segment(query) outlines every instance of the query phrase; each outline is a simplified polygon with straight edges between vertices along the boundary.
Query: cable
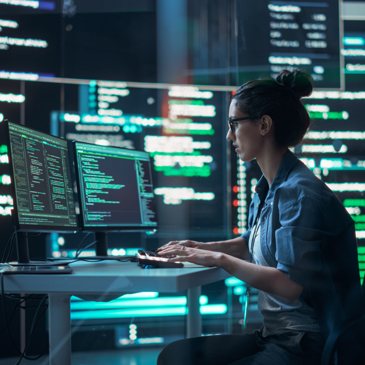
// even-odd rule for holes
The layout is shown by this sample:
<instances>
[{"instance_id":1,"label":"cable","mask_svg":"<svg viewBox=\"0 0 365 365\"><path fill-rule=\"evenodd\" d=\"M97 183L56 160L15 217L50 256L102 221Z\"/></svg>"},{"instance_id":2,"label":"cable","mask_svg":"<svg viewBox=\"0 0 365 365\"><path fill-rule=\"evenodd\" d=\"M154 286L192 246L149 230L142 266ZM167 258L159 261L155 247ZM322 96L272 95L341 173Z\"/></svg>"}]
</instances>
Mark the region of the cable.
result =
<instances>
[{"instance_id":1,"label":"cable","mask_svg":"<svg viewBox=\"0 0 365 365\"><path fill-rule=\"evenodd\" d=\"M9 323L11 322L16 312L17 307L14 307L13 311L10 317ZM0 329L0 335L7 329L6 325L1 331Z\"/></svg>"},{"instance_id":2,"label":"cable","mask_svg":"<svg viewBox=\"0 0 365 365\"><path fill-rule=\"evenodd\" d=\"M3 263L7 262L8 258L9 258L10 254L7 254L7 251L10 243L10 247L12 247L13 243L12 244L15 235L16 233L16 231L14 231L9 238L5 247L4 252L2 258L2 263Z\"/></svg>"},{"instance_id":3,"label":"cable","mask_svg":"<svg viewBox=\"0 0 365 365\"><path fill-rule=\"evenodd\" d=\"M19 365L23 358L27 358L25 355L26 351L27 351L32 339L33 332L40 319L43 315L47 309L48 305L47 306L38 318L37 317L39 311L43 302L47 297L47 295L46 294L40 302L34 315L34 316L31 327L28 340L27 339L27 344L21 356L16 365ZM35 360L39 359L43 355L45 351L48 346L48 342L47 347L43 350L41 354L34 358L29 358L27 359Z\"/></svg>"},{"instance_id":4,"label":"cable","mask_svg":"<svg viewBox=\"0 0 365 365\"><path fill-rule=\"evenodd\" d=\"M83 250L81 250L76 254L78 255L74 257L77 258L78 258L81 253L88 248L94 245L99 241L96 240L92 242L86 246L81 249Z\"/></svg>"},{"instance_id":5,"label":"cable","mask_svg":"<svg viewBox=\"0 0 365 365\"><path fill-rule=\"evenodd\" d=\"M12 344L14 348L19 354L21 356L16 365L20 364L21 360L24 358L28 360L35 360L39 359L43 355L46 350L48 346L43 350L42 354L34 358L26 356L25 353L28 347L31 340L34 329L41 318L49 306L47 305L42 306L43 301L47 298L47 295L43 296L43 297L37 308L33 321L30 334L28 339L28 343L24 351L22 352L19 350L11 335L8 319L7 321L6 305L10 304L5 302L6 295L4 289L4 272L1 272L0 275L1 275L0 280L1 286L2 304L2 308L7 331ZM36 319L38 312L41 307L44 307L44 310L38 318L36 321ZM26 309L27 307L21 308Z\"/></svg>"},{"instance_id":6,"label":"cable","mask_svg":"<svg viewBox=\"0 0 365 365\"><path fill-rule=\"evenodd\" d=\"M38 237L43 233L38 233L32 236L28 236L30 235L28 233L24 233L24 235L28 238L33 238Z\"/></svg>"},{"instance_id":7,"label":"cable","mask_svg":"<svg viewBox=\"0 0 365 365\"><path fill-rule=\"evenodd\" d=\"M75 257L77 258L82 251L82 249L79 253L79 251L87 237L92 233L90 232L89 231L86 235L81 241L76 250Z\"/></svg>"}]
</instances>

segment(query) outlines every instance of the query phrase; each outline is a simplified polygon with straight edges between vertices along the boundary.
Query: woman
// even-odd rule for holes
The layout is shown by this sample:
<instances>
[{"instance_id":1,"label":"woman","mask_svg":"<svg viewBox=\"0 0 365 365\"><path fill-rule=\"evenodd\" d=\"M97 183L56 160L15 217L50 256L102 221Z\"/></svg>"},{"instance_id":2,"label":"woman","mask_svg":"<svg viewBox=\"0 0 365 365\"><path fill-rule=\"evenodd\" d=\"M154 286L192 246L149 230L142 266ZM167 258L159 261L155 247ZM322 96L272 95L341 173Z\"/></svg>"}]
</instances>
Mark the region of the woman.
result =
<instances>
[{"instance_id":1,"label":"woman","mask_svg":"<svg viewBox=\"0 0 365 365\"><path fill-rule=\"evenodd\" d=\"M240 159L246 162L255 159L264 174L256 186L256 191L250 207L248 231L240 237L231 240L219 242L173 241L159 249L159 255L179 255L171 261L187 261L206 266L217 266L259 290L259 308L264 318L263 327L253 334L212 336L178 341L167 346L159 356L158 364L241 364L319 364L325 339L336 324L360 314L362 310L354 223L336 196L290 152L289 148L300 143L310 124L310 117L299 99L312 93L312 84L310 75L297 70L292 72L284 71L275 79L250 81L239 88L230 104L227 140L231 141Z\"/></svg>"}]
</instances>

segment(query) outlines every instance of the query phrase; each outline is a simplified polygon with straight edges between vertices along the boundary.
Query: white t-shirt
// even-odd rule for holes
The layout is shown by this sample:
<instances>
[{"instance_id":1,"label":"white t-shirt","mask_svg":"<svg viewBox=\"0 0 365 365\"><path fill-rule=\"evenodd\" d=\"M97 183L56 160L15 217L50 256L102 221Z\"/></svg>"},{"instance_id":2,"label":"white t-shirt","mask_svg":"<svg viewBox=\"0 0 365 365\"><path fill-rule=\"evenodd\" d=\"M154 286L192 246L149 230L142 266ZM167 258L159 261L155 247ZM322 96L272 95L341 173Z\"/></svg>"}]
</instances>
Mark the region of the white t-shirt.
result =
<instances>
[{"instance_id":1,"label":"white t-shirt","mask_svg":"<svg viewBox=\"0 0 365 365\"><path fill-rule=\"evenodd\" d=\"M289 331L312 332L321 332L314 310L299 297L297 300L291 301L279 296L261 291L259 291L258 302L258 308L264 318L263 336L276 335ZM260 242L260 237L261 231L259 219L256 225L252 228L248 246L253 259L252 262L262 266L269 266L265 260L262 254Z\"/></svg>"}]
</instances>

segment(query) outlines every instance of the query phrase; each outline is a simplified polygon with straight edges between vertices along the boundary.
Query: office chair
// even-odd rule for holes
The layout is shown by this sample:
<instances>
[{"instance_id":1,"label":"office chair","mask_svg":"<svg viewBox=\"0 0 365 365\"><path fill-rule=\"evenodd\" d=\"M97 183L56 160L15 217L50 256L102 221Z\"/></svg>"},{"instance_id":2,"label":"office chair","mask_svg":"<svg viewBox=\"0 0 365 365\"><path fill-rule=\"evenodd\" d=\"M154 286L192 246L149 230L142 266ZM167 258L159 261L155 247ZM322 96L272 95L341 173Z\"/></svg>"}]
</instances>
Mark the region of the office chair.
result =
<instances>
[{"instance_id":1,"label":"office chair","mask_svg":"<svg viewBox=\"0 0 365 365\"><path fill-rule=\"evenodd\" d=\"M321 365L330 365L334 364L339 365L365 365L365 311L364 314L358 319L352 322L339 326L332 331L328 337L325 344L321 359ZM365 308L365 279L363 279L362 286L363 307ZM340 347L342 355L337 357L337 362L334 363L335 353ZM349 335L347 339L345 339L345 334ZM345 343L340 343L343 338Z\"/></svg>"}]
</instances>

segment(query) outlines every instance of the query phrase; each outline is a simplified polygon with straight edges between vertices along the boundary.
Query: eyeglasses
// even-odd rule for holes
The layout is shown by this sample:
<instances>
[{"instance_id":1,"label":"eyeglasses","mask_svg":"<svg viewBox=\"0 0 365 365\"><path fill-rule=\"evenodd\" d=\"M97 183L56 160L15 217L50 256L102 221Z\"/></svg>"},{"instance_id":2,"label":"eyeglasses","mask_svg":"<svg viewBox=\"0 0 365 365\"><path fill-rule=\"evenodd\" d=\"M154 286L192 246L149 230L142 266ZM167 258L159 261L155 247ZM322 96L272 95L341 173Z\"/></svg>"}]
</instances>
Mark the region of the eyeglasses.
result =
<instances>
[{"instance_id":1,"label":"eyeglasses","mask_svg":"<svg viewBox=\"0 0 365 365\"><path fill-rule=\"evenodd\" d=\"M247 116L249 117L236 118L228 119L228 124L231 132L234 133L238 123L236 122L240 121L252 119L256 119L259 117L255 116Z\"/></svg>"}]
</instances>

